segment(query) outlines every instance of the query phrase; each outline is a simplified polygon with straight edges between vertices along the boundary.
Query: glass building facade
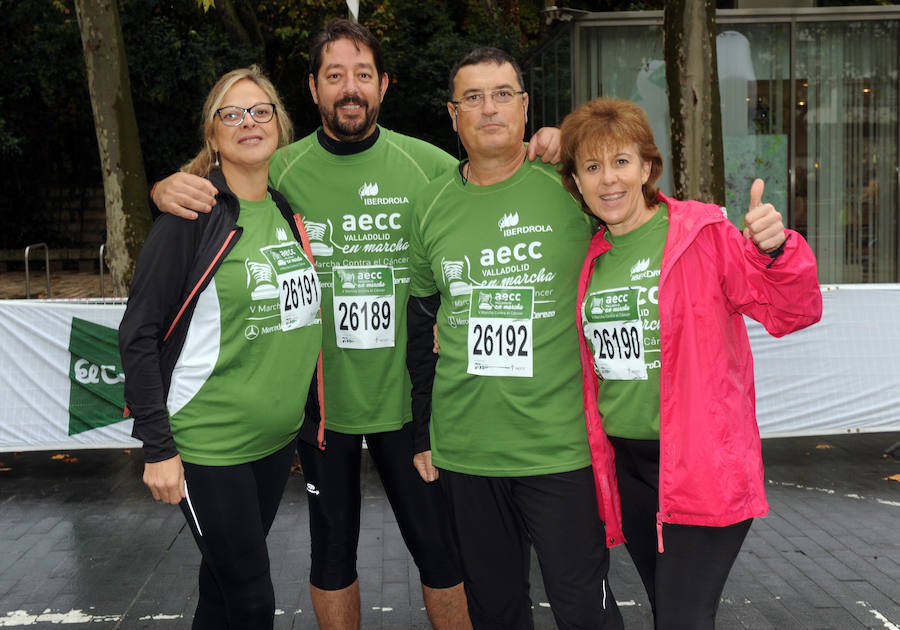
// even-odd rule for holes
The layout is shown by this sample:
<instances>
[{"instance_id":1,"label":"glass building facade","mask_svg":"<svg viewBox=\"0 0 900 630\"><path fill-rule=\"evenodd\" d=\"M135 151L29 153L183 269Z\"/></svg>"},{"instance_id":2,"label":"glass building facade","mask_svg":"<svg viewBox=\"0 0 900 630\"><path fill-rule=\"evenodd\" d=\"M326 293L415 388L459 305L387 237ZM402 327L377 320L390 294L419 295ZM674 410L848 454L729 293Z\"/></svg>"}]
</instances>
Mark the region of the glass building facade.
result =
<instances>
[{"instance_id":1,"label":"glass building facade","mask_svg":"<svg viewBox=\"0 0 900 630\"><path fill-rule=\"evenodd\" d=\"M745 211L750 183L755 176L766 180L766 197L783 213L787 225L805 235L816 253L821 283L894 283L900 281L900 163L897 156L900 145L900 7L868 7L860 8L753 10L720 10L717 14L717 50L725 160L726 200L730 216L738 223ZM561 26L525 65L527 86L532 99L531 126L557 125L573 107L601 95L634 100L647 111L666 165L660 188L672 191L663 40L663 12L587 13Z\"/></svg>"}]
</instances>

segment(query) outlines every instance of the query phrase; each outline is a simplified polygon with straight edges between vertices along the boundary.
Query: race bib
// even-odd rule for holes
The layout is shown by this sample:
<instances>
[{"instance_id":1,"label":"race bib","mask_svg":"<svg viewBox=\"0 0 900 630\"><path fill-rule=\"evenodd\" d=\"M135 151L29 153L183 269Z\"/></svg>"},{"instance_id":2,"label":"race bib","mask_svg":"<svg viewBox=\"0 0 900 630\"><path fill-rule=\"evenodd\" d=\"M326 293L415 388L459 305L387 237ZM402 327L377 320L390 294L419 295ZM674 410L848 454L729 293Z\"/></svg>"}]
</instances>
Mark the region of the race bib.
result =
<instances>
[{"instance_id":1,"label":"race bib","mask_svg":"<svg viewBox=\"0 0 900 630\"><path fill-rule=\"evenodd\" d=\"M334 324L337 346L344 348L368 349L394 347L395 343L395 299L393 269L388 266L333 267L333 308Z\"/></svg>"},{"instance_id":2,"label":"race bib","mask_svg":"<svg viewBox=\"0 0 900 630\"><path fill-rule=\"evenodd\" d=\"M647 380L647 373L643 344L644 332L638 309L639 289L622 288L593 293L585 300L582 310L582 320L584 333L593 348L594 366L600 376L607 380Z\"/></svg>"},{"instance_id":3,"label":"race bib","mask_svg":"<svg viewBox=\"0 0 900 630\"><path fill-rule=\"evenodd\" d=\"M298 243L292 242L265 247L260 250L275 271L276 281L279 287L279 307L281 318L281 330L286 331L310 325L317 320L321 301L321 289L317 275L311 263L306 257Z\"/></svg>"},{"instance_id":4,"label":"race bib","mask_svg":"<svg viewBox=\"0 0 900 630\"><path fill-rule=\"evenodd\" d=\"M468 325L468 373L481 376L531 377L533 373L533 344L532 323L534 300L534 289L530 287L472 287Z\"/></svg>"}]
</instances>

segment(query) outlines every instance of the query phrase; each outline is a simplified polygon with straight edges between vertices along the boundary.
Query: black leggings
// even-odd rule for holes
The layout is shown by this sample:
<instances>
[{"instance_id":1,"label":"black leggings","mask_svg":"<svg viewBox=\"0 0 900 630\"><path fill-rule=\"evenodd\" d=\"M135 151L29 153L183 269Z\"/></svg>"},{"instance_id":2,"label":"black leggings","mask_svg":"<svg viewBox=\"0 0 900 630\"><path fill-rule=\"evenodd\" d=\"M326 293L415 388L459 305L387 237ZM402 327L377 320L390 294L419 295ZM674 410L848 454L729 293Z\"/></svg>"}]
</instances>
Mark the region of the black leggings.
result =
<instances>
[{"instance_id":1,"label":"black leggings","mask_svg":"<svg viewBox=\"0 0 900 630\"><path fill-rule=\"evenodd\" d=\"M641 577L653 610L656 630L711 630L715 628L715 619L721 595L729 573L751 525L750 519L725 527L715 527L663 524L664 554L657 553L656 515L658 510L659 444L657 440L638 440L610 437L615 452L616 469L621 500L624 535L627 541L626 546Z\"/></svg>"},{"instance_id":2,"label":"black leggings","mask_svg":"<svg viewBox=\"0 0 900 630\"><path fill-rule=\"evenodd\" d=\"M231 466L206 466L184 463L187 496L180 505L202 554L199 576L199 599L192 626L193 630L265 630L273 627L275 604L274 591L271 579L266 537L273 522L293 463L293 441L275 453L255 462Z\"/></svg>"},{"instance_id":3,"label":"black leggings","mask_svg":"<svg viewBox=\"0 0 900 630\"><path fill-rule=\"evenodd\" d=\"M348 435L326 430L326 448L324 452L298 439L298 449L307 485L311 541L311 560L310 583L321 590L339 590L350 586L357 578L356 560L360 526L361 493L360 486L362 435ZM422 584L430 588L449 588L463 581L440 482L425 483L413 466L413 425L409 423L398 430L365 435L368 450L374 461L404 541L418 568Z\"/></svg>"},{"instance_id":4,"label":"black leggings","mask_svg":"<svg viewBox=\"0 0 900 630\"><path fill-rule=\"evenodd\" d=\"M471 621L475 630L530 630L534 628L529 590L530 549L533 544L540 565L545 589L559 630L622 630L623 621L607 579L610 558L605 541L605 529L599 517L592 470L588 467L570 472L521 477L485 477L440 470L458 541L465 578L465 587Z\"/></svg>"}]
</instances>

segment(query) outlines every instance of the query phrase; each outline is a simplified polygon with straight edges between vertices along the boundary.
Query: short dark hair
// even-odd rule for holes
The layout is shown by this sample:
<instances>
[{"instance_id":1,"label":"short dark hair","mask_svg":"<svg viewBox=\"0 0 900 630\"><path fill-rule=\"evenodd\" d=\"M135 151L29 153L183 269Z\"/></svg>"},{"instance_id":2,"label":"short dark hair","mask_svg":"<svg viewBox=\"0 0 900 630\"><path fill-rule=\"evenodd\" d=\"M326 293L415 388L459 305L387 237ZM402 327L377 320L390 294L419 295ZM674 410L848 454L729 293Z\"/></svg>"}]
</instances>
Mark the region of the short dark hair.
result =
<instances>
[{"instance_id":1,"label":"short dark hair","mask_svg":"<svg viewBox=\"0 0 900 630\"><path fill-rule=\"evenodd\" d=\"M455 86L454 84L456 75L461 68L470 65L475 65L483 63L493 63L500 66L507 62L512 66L516 73L520 89L524 90L524 81L521 68L512 56L500 49L492 47L477 47L458 60L450 71L449 82L449 87L450 99L453 100Z\"/></svg>"},{"instance_id":2,"label":"short dark hair","mask_svg":"<svg viewBox=\"0 0 900 630\"><path fill-rule=\"evenodd\" d=\"M335 18L326 23L322 31L312 39L310 47L310 72L317 84L318 73L322 64L322 52L325 46L341 39L350 39L356 46L358 51L361 45L371 49L379 82L384 74L383 56L380 43L370 30L364 26L342 18Z\"/></svg>"}]
</instances>

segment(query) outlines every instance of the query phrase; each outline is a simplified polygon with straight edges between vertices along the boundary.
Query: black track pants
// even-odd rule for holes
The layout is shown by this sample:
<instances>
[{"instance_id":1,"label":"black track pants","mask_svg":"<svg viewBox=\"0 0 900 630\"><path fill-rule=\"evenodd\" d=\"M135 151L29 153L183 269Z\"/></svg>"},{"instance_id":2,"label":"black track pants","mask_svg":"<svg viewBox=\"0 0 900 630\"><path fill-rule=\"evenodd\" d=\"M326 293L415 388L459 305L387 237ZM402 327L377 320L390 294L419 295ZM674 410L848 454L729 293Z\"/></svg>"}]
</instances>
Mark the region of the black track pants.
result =
<instances>
[{"instance_id":1,"label":"black track pants","mask_svg":"<svg viewBox=\"0 0 900 630\"><path fill-rule=\"evenodd\" d=\"M658 553L656 523L658 507L659 443L655 440L636 440L612 437L611 441L615 450L617 475L622 507L623 531L627 541L626 545L643 582L653 609L656 630L714 630L718 606L727 578L750 527L752 519L724 527L663 524L664 553Z\"/></svg>"},{"instance_id":2,"label":"black track pants","mask_svg":"<svg viewBox=\"0 0 900 630\"><path fill-rule=\"evenodd\" d=\"M599 518L592 472L589 467L570 472L523 477L483 477L441 470L440 474L458 539L470 616L475 630L532 630L533 624L529 591L530 547L533 543L540 564L545 588L559 630L617 630L622 628L622 618L607 580L610 558L605 542L605 529Z\"/></svg>"},{"instance_id":3,"label":"black track pants","mask_svg":"<svg viewBox=\"0 0 900 630\"><path fill-rule=\"evenodd\" d=\"M273 627L275 605L266 538L275 517L293 461L294 441L273 454L258 461L232 466L206 466L184 463L187 497L180 504L202 554L199 578L199 599L192 626L193 630L265 630Z\"/></svg>"}]
</instances>

